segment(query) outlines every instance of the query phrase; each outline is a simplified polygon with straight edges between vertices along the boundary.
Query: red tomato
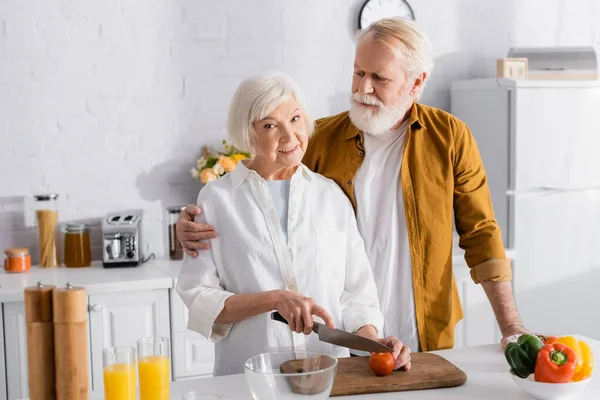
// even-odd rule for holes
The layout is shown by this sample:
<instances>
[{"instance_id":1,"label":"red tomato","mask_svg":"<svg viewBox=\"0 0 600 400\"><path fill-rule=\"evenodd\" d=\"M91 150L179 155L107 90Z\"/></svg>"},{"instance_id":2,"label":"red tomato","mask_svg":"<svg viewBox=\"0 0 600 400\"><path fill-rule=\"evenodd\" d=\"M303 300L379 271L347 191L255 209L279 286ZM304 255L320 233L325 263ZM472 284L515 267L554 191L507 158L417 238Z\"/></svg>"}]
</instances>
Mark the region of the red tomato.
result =
<instances>
[{"instance_id":1,"label":"red tomato","mask_svg":"<svg viewBox=\"0 0 600 400\"><path fill-rule=\"evenodd\" d=\"M383 376L390 375L388 374L392 373L395 365L395 361L392 353L388 352L381 353L373 353L370 357L369 362L369 366L376 375Z\"/></svg>"}]
</instances>

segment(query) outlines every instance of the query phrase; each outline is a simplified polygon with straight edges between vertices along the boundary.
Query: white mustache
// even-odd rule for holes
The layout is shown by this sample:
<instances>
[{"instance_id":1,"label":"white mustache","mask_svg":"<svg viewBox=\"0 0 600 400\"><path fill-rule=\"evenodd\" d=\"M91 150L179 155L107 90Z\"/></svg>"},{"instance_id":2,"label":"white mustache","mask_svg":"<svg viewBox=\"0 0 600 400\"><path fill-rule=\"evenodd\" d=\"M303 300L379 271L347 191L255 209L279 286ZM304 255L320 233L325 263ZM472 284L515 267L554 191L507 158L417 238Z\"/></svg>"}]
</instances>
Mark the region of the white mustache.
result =
<instances>
[{"instance_id":1,"label":"white mustache","mask_svg":"<svg viewBox=\"0 0 600 400\"><path fill-rule=\"evenodd\" d=\"M363 104L378 106L378 107L383 108L384 104L377 98L373 96L365 95L363 95L359 93L354 93L352 96L352 100Z\"/></svg>"}]
</instances>

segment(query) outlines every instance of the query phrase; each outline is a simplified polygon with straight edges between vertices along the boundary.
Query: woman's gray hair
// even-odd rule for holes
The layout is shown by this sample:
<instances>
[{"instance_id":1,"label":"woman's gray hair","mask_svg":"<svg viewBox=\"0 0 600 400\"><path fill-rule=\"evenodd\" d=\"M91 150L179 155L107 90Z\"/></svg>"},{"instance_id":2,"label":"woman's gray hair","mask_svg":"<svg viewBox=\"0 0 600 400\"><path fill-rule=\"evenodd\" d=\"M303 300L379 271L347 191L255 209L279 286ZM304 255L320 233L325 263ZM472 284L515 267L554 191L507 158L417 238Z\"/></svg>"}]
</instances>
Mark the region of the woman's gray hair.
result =
<instances>
[{"instance_id":1,"label":"woman's gray hair","mask_svg":"<svg viewBox=\"0 0 600 400\"><path fill-rule=\"evenodd\" d=\"M293 80L286 74L278 72L249 77L240 84L233 97L229 110L227 124L227 130L229 139L235 147L252 154L256 153L255 138L256 134L253 127L253 122L262 120L293 95L302 113L302 118L306 124L309 138L314 131L314 121L308 112L299 89Z\"/></svg>"}]
</instances>

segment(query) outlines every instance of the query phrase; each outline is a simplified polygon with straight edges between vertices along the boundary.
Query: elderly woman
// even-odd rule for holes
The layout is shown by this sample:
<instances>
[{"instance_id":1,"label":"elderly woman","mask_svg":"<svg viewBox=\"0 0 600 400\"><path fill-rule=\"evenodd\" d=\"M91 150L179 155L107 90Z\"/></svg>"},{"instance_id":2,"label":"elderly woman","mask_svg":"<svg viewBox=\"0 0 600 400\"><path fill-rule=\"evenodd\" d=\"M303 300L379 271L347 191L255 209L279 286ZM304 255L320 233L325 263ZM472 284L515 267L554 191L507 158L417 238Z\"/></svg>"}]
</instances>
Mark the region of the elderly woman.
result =
<instances>
[{"instance_id":1,"label":"elderly woman","mask_svg":"<svg viewBox=\"0 0 600 400\"><path fill-rule=\"evenodd\" d=\"M234 96L228 116L228 135L235 146L255 154L253 158L240 161L232 172L206 185L199 194L197 204L202 211L195 222L210 223L218 229L220 235L211 241L211 247L194 258L186 256L178 281L177 290L189 310L189 327L215 343L215 375L242 373L245 360L266 351L303 350L327 353L339 357L349 357L349 350L320 341L312 331L313 316L328 325L377 340L394 349L396 368L410 369L410 350L394 337L379 338L383 323L373 276L350 202L339 187L332 181L312 172L301 163L309 138L313 131L313 122L294 83L285 74L275 74L247 79L242 82ZM288 326L269 318L275 309L288 321Z\"/></svg>"}]
</instances>

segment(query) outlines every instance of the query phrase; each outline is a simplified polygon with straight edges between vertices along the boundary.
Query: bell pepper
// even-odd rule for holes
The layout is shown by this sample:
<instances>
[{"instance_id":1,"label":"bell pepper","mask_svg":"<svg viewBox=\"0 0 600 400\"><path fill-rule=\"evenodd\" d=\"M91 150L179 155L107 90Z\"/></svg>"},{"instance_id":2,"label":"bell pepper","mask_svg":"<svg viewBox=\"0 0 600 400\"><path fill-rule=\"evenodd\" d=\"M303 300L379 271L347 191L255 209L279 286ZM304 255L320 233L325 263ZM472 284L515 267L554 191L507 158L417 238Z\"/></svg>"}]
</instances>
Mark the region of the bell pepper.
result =
<instances>
[{"instance_id":1,"label":"bell pepper","mask_svg":"<svg viewBox=\"0 0 600 400\"><path fill-rule=\"evenodd\" d=\"M512 342L507 345L505 349L505 356L513 373L521 378L525 378L534 373L538 352L543 347L543 343L540 338L532 334L524 334L518 337L517 342Z\"/></svg>"},{"instance_id":2,"label":"bell pepper","mask_svg":"<svg viewBox=\"0 0 600 400\"><path fill-rule=\"evenodd\" d=\"M535 365L533 361L529 356L525 350L516 342L511 342L506 346L505 351L505 357L510 367L510 370L516 375L522 378L526 378L534 372Z\"/></svg>"},{"instance_id":3,"label":"bell pepper","mask_svg":"<svg viewBox=\"0 0 600 400\"><path fill-rule=\"evenodd\" d=\"M572 379L574 381L580 381L586 379L591 376L594 364L593 354L591 349L587 343L579 339L579 345L581 352L581 358L584 360L581 364L581 368L578 372L577 369Z\"/></svg>"},{"instance_id":4,"label":"bell pepper","mask_svg":"<svg viewBox=\"0 0 600 400\"><path fill-rule=\"evenodd\" d=\"M572 349L577 356L579 361L572 381L578 381L583 380L591 376L594 364L593 354L588 344L571 336L564 336L560 337L556 336L548 336L543 340L545 344L558 343L564 344Z\"/></svg>"},{"instance_id":5,"label":"bell pepper","mask_svg":"<svg viewBox=\"0 0 600 400\"><path fill-rule=\"evenodd\" d=\"M578 340L572 336L561 336L557 339L556 343L561 343L573 350L578 360L577 365L575 369L575 373L579 373L581 371L583 364L583 357L581 348L580 344Z\"/></svg>"},{"instance_id":6,"label":"bell pepper","mask_svg":"<svg viewBox=\"0 0 600 400\"><path fill-rule=\"evenodd\" d=\"M539 350L545 345L540 338L536 335L532 334L523 334L518 338L517 342L520 346L528 355L533 362L534 368L536 363Z\"/></svg>"},{"instance_id":7,"label":"bell pepper","mask_svg":"<svg viewBox=\"0 0 600 400\"><path fill-rule=\"evenodd\" d=\"M538 353L534 374L534 378L536 382L553 383L567 383L573 378L578 362L577 356L572 349L561 343L551 343L543 346Z\"/></svg>"},{"instance_id":8,"label":"bell pepper","mask_svg":"<svg viewBox=\"0 0 600 400\"><path fill-rule=\"evenodd\" d=\"M546 337L545 336L543 340L544 344L550 344L554 343L558 341L558 337L556 336L551 335L551 336Z\"/></svg>"}]
</instances>

